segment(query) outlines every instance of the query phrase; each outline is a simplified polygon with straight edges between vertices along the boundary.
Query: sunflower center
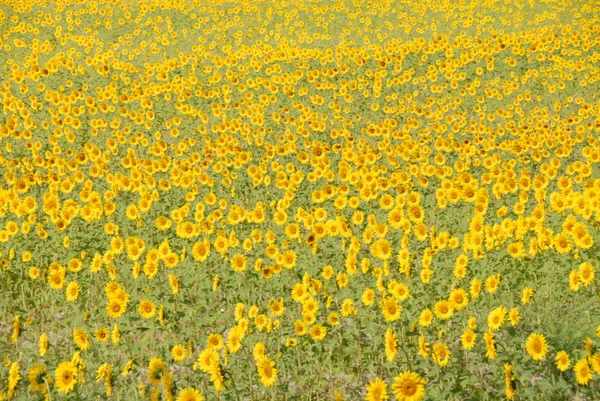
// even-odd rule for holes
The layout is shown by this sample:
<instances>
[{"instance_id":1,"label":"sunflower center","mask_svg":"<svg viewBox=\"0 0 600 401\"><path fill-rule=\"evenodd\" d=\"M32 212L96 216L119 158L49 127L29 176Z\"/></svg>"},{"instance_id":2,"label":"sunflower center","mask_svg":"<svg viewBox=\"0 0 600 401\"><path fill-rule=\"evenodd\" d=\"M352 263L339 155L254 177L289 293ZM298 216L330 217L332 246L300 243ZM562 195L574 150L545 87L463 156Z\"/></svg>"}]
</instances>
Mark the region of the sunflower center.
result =
<instances>
[{"instance_id":1,"label":"sunflower center","mask_svg":"<svg viewBox=\"0 0 600 401\"><path fill-rule=\"evenodd\" d=\"M405 383L403 386L403 391L406 396L411 396L415 394L417 389L415 384L411 382L412 383Z\"/></svg>"}]
</instances>

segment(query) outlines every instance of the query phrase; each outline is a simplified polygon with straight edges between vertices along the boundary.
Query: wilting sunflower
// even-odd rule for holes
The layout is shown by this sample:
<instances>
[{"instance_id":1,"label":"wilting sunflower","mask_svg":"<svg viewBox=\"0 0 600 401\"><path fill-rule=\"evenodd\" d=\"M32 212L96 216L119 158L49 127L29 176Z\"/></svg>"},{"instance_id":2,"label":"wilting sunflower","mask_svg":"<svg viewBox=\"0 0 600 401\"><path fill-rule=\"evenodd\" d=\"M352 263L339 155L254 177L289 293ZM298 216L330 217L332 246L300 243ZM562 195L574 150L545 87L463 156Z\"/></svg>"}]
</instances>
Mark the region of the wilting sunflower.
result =
<instances>
[{"instance_id":1,"label":"wilting sunflower","mask_svg":"<svg viewBox=\"0 0 600 401\"><path fill-rule=\"evenodd\" d=\"M394 382L392 385L392 389L395 396L398 401L420 401L425 395L425 381L419 377L417 373L409 371L405 371L394 378Z\"/></svg>"}]
</instances>

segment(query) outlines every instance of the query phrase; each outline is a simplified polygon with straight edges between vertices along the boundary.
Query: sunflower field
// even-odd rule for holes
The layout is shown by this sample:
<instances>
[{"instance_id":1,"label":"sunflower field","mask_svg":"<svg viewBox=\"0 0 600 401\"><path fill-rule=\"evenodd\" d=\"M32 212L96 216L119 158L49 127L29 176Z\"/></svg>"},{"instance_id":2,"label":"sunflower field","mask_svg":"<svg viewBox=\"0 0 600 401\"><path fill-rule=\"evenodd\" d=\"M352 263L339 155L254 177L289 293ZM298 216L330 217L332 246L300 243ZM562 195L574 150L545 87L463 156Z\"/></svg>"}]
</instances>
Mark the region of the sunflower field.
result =
<instances>
[{"instance_id":1,"label":"sunflower field","mask_svg":"<svg viewBox=\"0 0 600 401\"><path fill-rule=\"evenodd\" d=\"M600 2L593 0L0 0L0 400L350 401L489 400L600 400Z\"/></svg>"}]
</instances>

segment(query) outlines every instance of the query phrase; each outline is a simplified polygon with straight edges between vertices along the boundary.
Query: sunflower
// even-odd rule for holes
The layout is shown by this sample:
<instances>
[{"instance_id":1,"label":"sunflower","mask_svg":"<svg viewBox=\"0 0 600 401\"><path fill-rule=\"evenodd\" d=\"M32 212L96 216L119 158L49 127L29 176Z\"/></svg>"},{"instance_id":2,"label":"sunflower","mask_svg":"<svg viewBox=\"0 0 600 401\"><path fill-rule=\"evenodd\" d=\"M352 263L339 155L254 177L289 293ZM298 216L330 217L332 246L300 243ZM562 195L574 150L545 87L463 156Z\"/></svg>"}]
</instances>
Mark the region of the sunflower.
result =
<instances>
[{"instance_id":1,"label":"sunflower","mask_svg":"<svg viewBox=\"0 0 600 401\"><path fill-rule=\"evenodd\" d=\"M466 276L467 272L468 257L466 255L462 254L456 259L455 264L454 275L458 280L462 279Z\"/></svg>"},{"instance_id":2,"label":"sunflower","mask_svg":"<svg viewBox=\"0 0 600 401\"><path fill-rule=\"evenodd\" d=\"M512 243L507 247L507 251L510 256L515 259L520 258L523 256L524 252L523 244L520 242L514 242L516 243Z\"/></svg>"},{"instance_id":3,"label":"sunflower","mask_svg":"<svg viewBox=\"0 0 600 401\"><path fill-rule=\"evenodd\" d=\"M555 359L556 367L562 372L566 371L570 366L570 359L568 353L565 351L561 351L556 354Z\"/></svg>"},{"instance_id":4,"label":"sunflower","mask_svg":"<svg viewBox=\"0 0 600 401\"><path fill-rule=\"evenodd\" d=\"M222 374L220 365L218 363L212 366L211 367L209 372L210 374L210 380L212 381L216 391L223 391L224 389L224 378Z\"/></svg>"},{"instance_id":5,"label":"sunflower","mask_svg":"<svg viewBox=\"0 0 600 401\"><path fill-rule=\"evenodd\" d=\"M111 339L112 344L118 344L120 341L120 332L119 328L117 324L116 323L113 327L113 329Z\"/></svg>"},{"instance_id":6,"label":"sunflower","mask_svg":"<svg viewBox=\"0 0 600 401\"><path fill-rule=\"evenodd\" d=\"M589 366L587 358L583 358L577 362L573 368L576 376L576 380L578 384L583 385L587 385L592 378L593 377L593 373Z\"/></svg>"},{"instance_id":7,"label":"sunflower","mask_svg":"<svg viewBox=\"0 0 600 401\"><path fill-rule=\"evenodd\" d=\"M433 271L427 268L423 268L420 273L420 277L421 281L425 284L429 283L433 274Z\"/></svg>"},{"instance_id":8,"label":"sunflower","mask_svg":"<svg viewBox=\"0 0 600 401\"><path fill-rule=\"evenodd\" d=\"M505 381L505 387L506 385L505 395L507 399L514 399L515 395L515 386L516 378L514 374L514 368L508 363L504 363Z\"/></svg>"},{"instance_id":9,"label":"sunflower","mask_svg":"<svg viewBox=\"0 0 600 401\"><path fill-rule=\"evenodd\" d=\"M275 363L265 356L263 356L257 361L256 365L260 379L262 385L266 387L270 387L274 385L276 381L277 377L277 370L275 367Z\"/></svg>"},{"instance_id":10,"label":"sunflower","mask_svg":"<svg viewBox=\"0 0 600 401\"><path fill-rule=\"evenodd\" d=\"M417 373L409 371L404 371L394 378L394 382L392 385L392 390L394 395L398 401L420 401L425 395L425 386L426 382L422 379L421 379Z\"/></svg>"},{"instance_id":11,"label":"sunflower","mask_svg":"<svg viewBox=\"0 0 600 401\"><path fill-rule=\"evenodd\" d=\"M500 329L505 320L506 313L506 309L502 306L492 310L488 316L488 321L487 321L489 329L495 331Z\"/></svg>"},{"instance_id":12,"label":"sunflower","mask_svg":"<svg viewBox=\"0 0 600 401\"><path fill-rule=\"evenodd\" d=\"M138 310L140 314L143 318L148 319L152 318L156 313L156 308L152 301L147 299L140 301L140 302L138 306Z\"/></svg>"},{"instance_id":13,"label":"sunflower","mask_svg":"<svg viewBox=\"0 0 600 401\"><path fill-rule=\"evenodd\" d=\"M407 214L408 218L415 223L420 223L423 221L424 217L424 211L423 207L417 204L415 204L408 207Z\"/></svg>"},{"instance_id":14,"label":"sunflower","mask_svg":"<svg viewBox=\"0 0 600 401\"><path fill-rule=\"evenodd\" d=\"M79 294L79 285L76 281L72 281L67 285L66 292L66 298L68 302L72 302L76 300Z\"/></svg>"},{"instance_id":15,"label":"sunflower","mask_svg":"<svg viewBox=\"0 0 600 401\"><path fill-rule=\"evenodd\" d=\"M543 360L546 356L548 350L548 346L545 339L544 335L533 333L526 339L525 347L527 352L533 360L538 361Z\"/></svg>"},{"instance_id":16,"label":"sunflower","mask_svg":"<svg viewBox=\"0 0 600 401\"><path fill-rule=\"evenodd\" d=\"M67 393L73 390L75 385L77 381L76 377L79 373L77 367L75 363L71 361L66 361L60 363L56 369L55 374L55 386L58 391L62 392Z\"/></svg>"},{"instance_id":17,"label":"sunflower","mask_svg":"<svg viewBox=\"0 0 600 401\"><path fill-rule=\"evenodd\" d=\"M385 297L381 303L381 309L383 314L386 321L390 322L398 320L400 316L402 310L402 306L398 304L398 302L392 297Z\"/></svg>"},{"instance_id":18,"label":"sunflower","mask_svg":"<svg viewBox=\"0 0 600 401\"><path fill-rule=\"evenodd\" d=\"M160 383L167 370L166 364L159 358L152 358L149 364L147 377L149 382L152 384L156 384Z\"/></svg>"},{"instance_id":19,"label":"sunflower","mask_svg":"<svg viewBox=\"0 0 600 401\"><path fill-rule=\"evenodd\" d=\"M105 328L99 328L94 332L94 336L98 342L107 342L109 337L109 333L107 329Z\"/></svg>"},{"instance_id":20,"label":"sunflower","mask_svg":"<svg viewBox=\"0 0 600 401\"><path fill-rule=\"evenodd\" d=\"M462 346L465 350L469 350L473 348L477 337L476 333L472 330L468 329L462 334L461 338L461 342Z\"/></svg>"},{"instance_id":21,"label":"sunflower","mask_svg":"<svg viewBox=\"0 0 600 401\"><path fill-rule=\"evenodd\" d=\"M434 344L432 350L433 351L432 356L433 361L438 365L443 367L447 365L449 361L450 357L450 353L449 348L444 344L440 342Z\"/></svg>"},{"instance_id":22,"label":"sunflower","mask_svg":"<svg viewBox=\"0 0 600 401\"><path fill-rule=\"evenodd\" d=\"M18 362L14 361L11 365L9 372L8 379L8 398L12 398L17 385L21 378L19 371L19 366Z\"/></svg>"},{"instance_id":23,"label":"sunflower","mask_svg":"<svg viewBox=\"0 0 600 401\"><path fill-rule=\"evenodd\" d=\"M440 300L442 301L439 301L435 304L434 309L437 318L445 320L448 319L453 316L454 309L452 305L449 301L445 300Z\"/></svg>"},{"instance_id":24,"label":"sunflower","mask_svg":"<svg viewBox=\"0 0 600 401\"><path fill-rule=\"evenodd\" d=\"M509 319L511 323L512 326L516 326L520 320L520 314L519 310L515 307L514 307L510 310L509 315Z\"/></svg>"},{"instance_id":25,"label":"sunflower","mask_svg":"<svg viewBox=\"0 0 600 401\"><path fill-rule=\"evenodd\" d=\"M319 325L313 325L309 331L310 336L315 340L320 341L322 341L325 337L327 333L327 328L323 326Z\"/></svg>"},{"instance_id":26,"label":"sunflower","mask_svg":"<svg viewBox=\"0 0 600 401\"><path fill-rule=\"evenodd\" d=\"M523 289L521 301L522 304L526 304L529 303L530 300L533 295L533 289L529 287L526 287Z\"/></svg>"},{"instance_id":27,"label":"sunflower","mask_svg":"<svg viewBox=\"0 0 600 401\"><path fill-rule=\"evenodd\" d=\"M403 301L410 297L411 297L411 295L408 286L402 283L395 283L390 290L391 294L399 301Z\"/></svg>"},{"instance_id":28,"label":"sunflower","mask_svg":"<svg viewBox=\"0 0 600 401\"><path fill-rule=\"evenodd\" d=\"M370 250L373 256L377 257L378 259L385 260L389 260L392 255L391 245L387 240L382 238L377 240L371 245Z\"/></svg>"},{"instance_id":29,"label":"sunflower","mask_svg":"<svg viewBox=\"0 0 600 401\"><path fill-rule=\"evenodd\" d=\"M469 291L472 298L474 299L478 298L481 290L481 282L478 278L474 278L471 282L470 291Z\"/></svg>"},{"instance_id":30,"label":"sunflower","mask_svg":"<svg viewBox=\"0 0 600 401\"><path fill-rule=\"evenodd\" d=\"M181 390L177 398L177 401L203 401L203 397L199 391L193 388L188 387Z\"/></svg>"},{"instance_id":31,"label":"sunflower","mask_svg":"<svg viewBox=\"0 0 600 401\"><path fill-rule=\"evenodd\" d=\"M496 358L497 354L496 345L496 341L493 332L489 329L485 331L484 336L484 340L486 348L486 355L490 360L494 360Z\"/></svg>"},{"instance_id":32,"label":"sunflower","mask_svg":"<svg viewBox=\"0 0 600 401\"><path fill-rule=\"evenodd\" d=\"M572 270L569 275L569 286L572 291L577 291L579 290L580 282L579 274L577 270Z\"/></svg>"},{"instance_id":33,"label":"sunflower","mask_svg":"<svg viewBox=\"0 0 600 401\"><path fill-rule=\"evenodd\" d=\"M386 359L390 362L392 362L397 354L398 350L397 345L397 339L395 334L392 330L388 328L385 334L385 351Z\"/></svg>"},{"instance_id":34,"label":"sunflower","mask_svg":"<svg viewBox=\"0 0 600 401\"><path fill-rule=\"evenodd\" d=\"M584 262L580 264L578 272L578 277L580 281L583 285L587 287L588 286L593 282L595 276L595 272L594 268L590 262Z\"/></svg>"},{"instance_id":35,"label":"sunflower","mask_svg":"<svg viewBox=\"0 0 600 401\"><path fill-rule=\"evenodd\" d=\"M109 317L116 319L120 317L125 313L126 309L126 303L117 299L113 299L115 298L109 300L106 306L106 310Z\"/></svg>"},{"instance_id":36,"label":"sunflower","mask_svg":"<svg viewBox=\"0 0 600 401\"><path fill-rule=\"evenodd\" d=\"M49 344L47 335L44 331L40 336L39 343L39 353L41 357L44 357L48 349Z\"/></svg>"},{"instance_id":37,"label":"sunflower","mask_svg":"<svg viewBox=\"0 0 600 401\"><path fill-rule=\"evenodd\" d=\"M212 366L219 364L219 355L214 349L207 348L200 353L198 357L196 362L194 363L193 368L195 371L199 367L204 373L209 373Z\"/></svg>"},{"instance_id":38,"label":"sunflower","mask_svg":"<svg viewBox=\"0 0 600 401\"><path fill-rule=\"evenodd\" d=\"M425 337L421 334L419 337L419 342L418 340L419 346L419 350L418 352L421 357L425 359L429 356L429 343L427 343Z\"/></svg>"},{"instance_id":39,"label":"sunflower","mask_svg":"<svg viewBox=\"0 0 600 401\"><path fill-rule=\"evenodd\" d=\"M427 327L431 325L433 318L433 312L429 309L424 309L419 316L419 325L423 327Z\"/></svg>"},{"instance_id":40,"label":"sunflower","mask_svg":"<svg viewBox=\"0 0 600 401\"><path fill-rule=\"evenodd\" d=\"M307 326L305 322L301 320L296 320L294 323L294 330L297 335L302 336L306 334L307 330Z\"/></svg>"},{"instance_id":41,"label":"sunflower","mask_svg":"<svg viewBox=\"0 0 600 401\"><path fill-rule=\"evenodd\" d=\"M28 373L28 377L31 389L36 392L47 394L48 388L45 383L51 383L51 378L48 374L45 365L40 363L33 366Z\"/></svg>"},{"instance_id":42,"label":"sunflower","mask_svg":"<svg viewBox=\"0 0 600 401\"><path fill-rule=\"evenodd\" d=\"M243 335L240 330L239 326L235 326L229 331L226 346L230 353L234 353L238 352L241 348L241 343Z\"/></svg>"},{"instance_id":43,"label":"sunflower","mask_svg":"<svg viewBox=\"0 0 600 401\"><path fill-rule=\"evenodd\" d=\"M383 401L388 399L387 388L387 383L377 377L376 377L374 381L370 381L366 387L367 393L366 398L365 396L365 401Z\"/></svg>"},{"instance_id":44,"label":"sunflower","mask_svg":"<svg viewBox=\"0 0 600 401\"><path fill-rule=\"evenodd\" d=\"M374 303L375 297L375 293L373 289L369 288L367 288L363 293L361 299L362 303L366 306L372 305Z\"/></svg>"},{"instance_id":45,"label":"sunflower","mask_svg":"<svg viewBox=\"0 0 600 401\"><path fill-rule=\"evenodd\" d=\"M58 290L63 288L65 281L65 276L66 272L63 270L53 271L48 277L48 280L51 287L52 288Z\"/></svg>"},{"instance_id":46,"label":"sunflower","mask_svg":"<svg viewBox=\"0 0 600 401\"><path fill-rule=\"evenodd\" d=\"M498 274L494 276L489 276L486 280L485 287L487 292L491 294L495 293L498 289L500 284L500 274Z\"/></svg>"},{"instance_id":47,"label":"sunflower","mask_svg":"<svg viewBox=\"0 0 600 401\"><path fill-rule=\"evenodd\" d=\"M182 344L178 344L174 346L173 347L171 351L174 360L178 362L184 360L186 355L186 351L185 346L181 345Z\"/></svg>"},{"instance_id":48,"label":"sunflower","mask_svg":"<svg viewBox=\"0 0 600 401\"><path fill-rule=\"evenodd\" d=\"M589 363L591 364L593 371L594 371L599 374L600 374L600 353L595 353L595 354L589 357Z\"/></svg>"},{"instance_id":49,"label":"sunflower","mask_svg":"<svg viewBox=\"0 0 600 401\"><path fill-rule=\"evenodd\" d=\"M224 345L224 341L222 335L218 334L212 334L208 336L207 341L207 346L213 350L217 350L221 349Z\"/></svg>"},{"instance_id":50,"label":"sunflower","mask_svg":"<svg viewBox=\"0 0 600 401\"><path fill-rule=\"evenodd\" d=\"M90 335L86 332L84 330L78 329L74 329L73 332L73 339L78 347L82 350L87 350L90 346Z\"/></svg>"},{"instance_id":51,"label":"sunflower","mask_svg":"<svg viewBox=\"0 0 600 401\"><path fill-rule=\"evenodd\" d=\"M467 306L469 301L467 292L461 288L457 288L450 293L449 298L449 302L451 303L451 307L456 310L462 310Z\"/></svg>"},{"instance_id":52,"label":"sunflower","mask_svg":"<svg viewBox=\"0 0 600 401\"><path fill-rule=\"evenodd\" d=\"M266 355L266 349L265 345L261 342L257 342L254 347L253 350L253 357L256 362L257 362L261 359L260 358Z\"/></svg>"},{"instance_id":53,"label":"sunflower","mask_svg":"<svg viewBox=\"0 0 600 401\"><path fill-rule=\"evenodd\" d=\"M230 263L233 270L237 272L241 272L245 270L247 266L247 261L246 257L242 254L237 254L233 256L232 256L230 260Z\"/></svg>"},{"instance_id":54,"label":"sunflower","mask_svg":"<svg viewBox=\"0 0 600 401\"><path fill-rule=\"evenodd\" d=\"M570 252L572 248L572 245L568 238L565 234L562 233L557 235L554 239L554 243L553 244L556 251L561 254L566 254Z\"/></svg>"}]
</instances>

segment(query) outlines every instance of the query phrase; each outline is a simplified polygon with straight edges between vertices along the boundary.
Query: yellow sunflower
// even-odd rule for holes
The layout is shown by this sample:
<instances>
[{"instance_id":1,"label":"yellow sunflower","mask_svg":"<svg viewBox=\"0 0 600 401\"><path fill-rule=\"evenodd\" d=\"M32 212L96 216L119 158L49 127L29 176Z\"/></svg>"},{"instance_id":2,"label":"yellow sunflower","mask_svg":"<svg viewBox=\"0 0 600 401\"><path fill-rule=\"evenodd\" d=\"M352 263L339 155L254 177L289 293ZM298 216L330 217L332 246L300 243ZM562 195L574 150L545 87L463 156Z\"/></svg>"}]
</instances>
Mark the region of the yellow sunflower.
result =
<instances>
[{"instance_id":1,"label":"yellow sunflower","mask_svg":"<svg viewBox=\"0 0 600 401\"><path fill-rule=\"evenodd\" d=\"M420 401L425 395L425 385L426 383L417 373L409 371L404 371L394 378L394 383L392 384L392 388L394 395L398 401Z\"/></svg>"},{"instance_id":2,"label":"yellow sunflower","mask_svg":"<svg viewBox=\"0 0 600 401\"><path fill-rule=\"evenodd\" d=\"M548 346L545 338L543 334L532 333L526 341L525 346L527 352L533 360L538 361L543 360L546 356L548 350Z\"/></svg>"},{"instance_id":3,"label":"yellow sunflower","mask_svg":"<svg viewBox=\"0 0 600 401\"><path fill-rule=\"evenodd\" d=\"M77 381L76 377L78 374L78 370L75 364L71 361L60 362L55 372L55 386L59 392L68 393L73 390L75 385Z\"/></svg>"}]
</instances>

